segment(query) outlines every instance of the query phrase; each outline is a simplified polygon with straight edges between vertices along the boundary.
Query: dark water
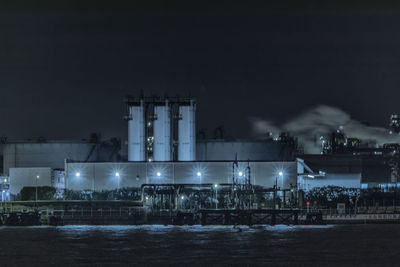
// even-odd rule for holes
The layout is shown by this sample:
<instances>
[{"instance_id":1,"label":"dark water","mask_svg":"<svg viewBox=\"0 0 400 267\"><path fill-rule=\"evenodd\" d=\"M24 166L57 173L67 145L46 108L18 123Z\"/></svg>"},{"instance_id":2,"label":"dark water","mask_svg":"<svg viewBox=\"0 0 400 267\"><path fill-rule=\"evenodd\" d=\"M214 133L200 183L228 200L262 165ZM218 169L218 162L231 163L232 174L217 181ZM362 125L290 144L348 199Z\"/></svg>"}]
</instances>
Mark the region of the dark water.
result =
<instances>
[{"instance_id":1,"label":"dark water","mask_svg":"<svg viewBox=\"0 0 400 267\"><path fill-rule=\"evenodd\" d=\"M400 263L400 225L345 225L341 226L274 226L242 227L240 231L232 227L218 226L203 227L199 226L186 227L164 226L75 226L53 227L0 227L0 266L45 266L49 265L92 266L106 266L117 265L126 266L161 265L165 266L188 265L259 266L384 266L392 265L397 267Z\"/></svg>"}]
</instances>

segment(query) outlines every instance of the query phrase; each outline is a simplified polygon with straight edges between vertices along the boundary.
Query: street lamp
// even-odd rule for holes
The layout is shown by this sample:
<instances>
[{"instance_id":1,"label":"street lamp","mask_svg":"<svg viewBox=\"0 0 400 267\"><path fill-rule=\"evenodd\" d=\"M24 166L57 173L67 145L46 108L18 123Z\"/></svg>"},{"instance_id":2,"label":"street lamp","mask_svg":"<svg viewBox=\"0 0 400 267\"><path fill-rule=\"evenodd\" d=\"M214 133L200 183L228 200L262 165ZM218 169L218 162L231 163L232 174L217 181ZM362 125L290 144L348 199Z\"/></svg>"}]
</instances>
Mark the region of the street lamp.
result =
<instances>
[{"instance_id":1,"label":"street lamp","mask_svg":"<svg viewBox=\"0 0 400 267\"><path fill-rule=\"evenodd\" d=\"M115 176L117 180L118 184L118 187L117 187L119 191L120 187L120 173L119 172L115 172Z\"/></svg>"},{"instance_id":2,"label":"street lamp","mask_svg":"<svg viewBox=\"0 0 400 267\"><path fill-rule=\"evenodd\" d=\"M276 177L274 192L274 209L276 209L277 192L278 190L278 176L279 176L281 179L283 176L283 172L281 171L279 171L277 176Z\"/></svg>"},{"instance_id":3,"label":"street lamp","mask_svg":"<svg viewBox=\"0 0 400 267\"><path fill-rule=\"evenodd\" d=\"M282 178L283 176L283 172L281 171L279 171L278 175L276 178L276 182L275 185L277 189L278 183L277 185L278 177L279 175L279 178Z\"/></svg>"},{"instance_id":4,"label":"street lamp","mask_svg":"<svg viewBox=\"0 0 400 267\"><path fill-rule=\"evenodd\" d=\"M214 184L215 191L216 195L216 209L218 209L218 193L217 188L218 190L218 184Z\"/></svg>"},{"instance_id":5,"label":"street lamp","mask_svg":"<svg viewBox=\"0 0 400 267\"><path fill-rule=\"evenodd\" d=\"M197 173L198 178L199 177L203 176L202 175L202 174L199 170Z\"/></svg>"}]
</instances>

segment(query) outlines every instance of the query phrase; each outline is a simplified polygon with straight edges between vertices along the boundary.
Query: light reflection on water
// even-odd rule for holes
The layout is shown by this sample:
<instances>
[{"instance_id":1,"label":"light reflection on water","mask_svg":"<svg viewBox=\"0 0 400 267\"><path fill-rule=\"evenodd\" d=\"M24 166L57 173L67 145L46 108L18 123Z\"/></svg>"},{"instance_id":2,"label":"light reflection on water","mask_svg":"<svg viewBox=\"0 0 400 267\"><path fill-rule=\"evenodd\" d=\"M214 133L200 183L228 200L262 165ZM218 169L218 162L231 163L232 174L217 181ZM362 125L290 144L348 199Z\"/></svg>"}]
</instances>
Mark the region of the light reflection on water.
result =
<instances>
[{"instance_id":1,"label":"light reflection on water","mask_svg":"<svg viewBox=\"0 0 400 267\"><path fill-rule=\"evenodd\" d=\"M45 226L25 227L0 227L0 266L11 265L24 265L28 264L43 265L50 263L61 265L158 265L261 265L287 266L293 264L297 266L339 266L351 266L355 264L370 265L386 265L391 261L398 262L400 258L397 252L397 241L400 237L400 225L372 225L312 226L260 225L252 227L246 226L180 226L145 225L141 226L72 226L50 227Z\"/></svg>"}]
</instances>

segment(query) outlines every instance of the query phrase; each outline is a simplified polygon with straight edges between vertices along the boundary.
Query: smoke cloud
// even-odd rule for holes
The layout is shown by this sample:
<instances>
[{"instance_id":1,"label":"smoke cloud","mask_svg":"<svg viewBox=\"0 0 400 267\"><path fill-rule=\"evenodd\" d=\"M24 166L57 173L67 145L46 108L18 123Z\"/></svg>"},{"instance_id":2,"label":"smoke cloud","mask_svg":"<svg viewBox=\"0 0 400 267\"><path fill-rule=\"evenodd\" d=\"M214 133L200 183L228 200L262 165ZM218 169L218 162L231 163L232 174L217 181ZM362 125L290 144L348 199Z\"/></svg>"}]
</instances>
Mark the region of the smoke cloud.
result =
<instances>
[{"instance_id":1,"label":"smoke cloud","mask_svg":"<svg viewBox=\"0 0 400 267\"><path fill-rule=\"evenodd\" d=\"M386 143L400 143L400 136L397 134L389 134L389 130L382 127L372 127L364 124L351 118L349 114L340 109L334 107L323 105L318 106L306 111L292 119L282 125L277 125L270 121L257 118L250 118L252 129L253 137L257 139L263 139L267 138L267 132L273 133L273 136L278 136L280 132L288 132L293 136L298 138L299 142L304 148L305 153L318 154L321 152L321 136L327 137L334 131L339 129L343 131L348 138L357 138L364 142L375 143L380 146Z\"/></svg>"}]
</instances>

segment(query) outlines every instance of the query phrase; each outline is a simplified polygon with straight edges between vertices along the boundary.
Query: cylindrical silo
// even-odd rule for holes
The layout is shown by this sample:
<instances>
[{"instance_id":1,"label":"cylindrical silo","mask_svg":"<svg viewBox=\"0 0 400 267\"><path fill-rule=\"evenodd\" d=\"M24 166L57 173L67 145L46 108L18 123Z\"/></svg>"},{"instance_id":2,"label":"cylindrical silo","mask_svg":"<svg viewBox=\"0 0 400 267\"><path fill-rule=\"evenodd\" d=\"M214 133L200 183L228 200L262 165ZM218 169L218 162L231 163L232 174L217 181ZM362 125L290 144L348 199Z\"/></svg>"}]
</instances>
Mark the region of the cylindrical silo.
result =
<instances>
[{"instance_id":1,"label":"cylindrical silo","mask_svg":"<svg viewBox=\"0 0 400 267\"><path fill-rule=\"evenodd\" d=\"M194 161L195 159L196 138L195 131L195 113L196 107L194 101L190 101L190 105L186 106L179 106L179 115L180 119L178 123L178 161Z\"/></svg>"},{"instance_id":2,"label":"cylindrical silo","mask_svg":"<svg viewBox=\"0 0 400 267\"><path fill-rule=\"evenodd\" d=\"M145 121L144 102L145 101L141 100L139 105L133 105L129 107L129 111L130 119L128 122L128 161L145 161Z\"/></svg>"},{"instance_id":3,"label":"cylindrical silo","mask_svg":"<svg viewBox=\"0 0 400 267\"><path fill-rule=\"evenodd\" d=\"M153 129L154 133L153 154L153 161L171 161L171 117L169 104L167 99L164 105L156 105L154 108L154 116Z\"/></svg>"}]
</instances>

